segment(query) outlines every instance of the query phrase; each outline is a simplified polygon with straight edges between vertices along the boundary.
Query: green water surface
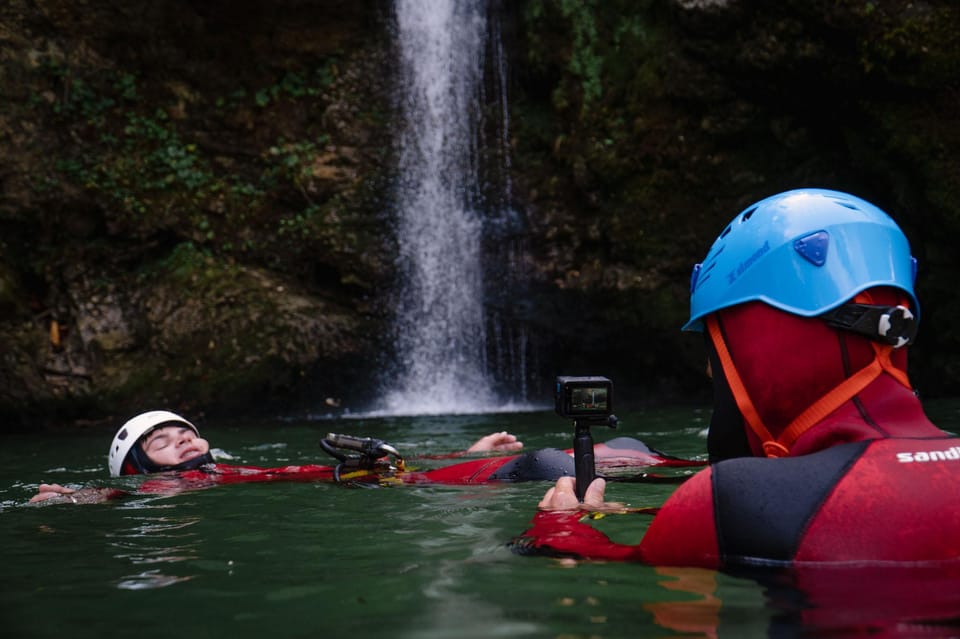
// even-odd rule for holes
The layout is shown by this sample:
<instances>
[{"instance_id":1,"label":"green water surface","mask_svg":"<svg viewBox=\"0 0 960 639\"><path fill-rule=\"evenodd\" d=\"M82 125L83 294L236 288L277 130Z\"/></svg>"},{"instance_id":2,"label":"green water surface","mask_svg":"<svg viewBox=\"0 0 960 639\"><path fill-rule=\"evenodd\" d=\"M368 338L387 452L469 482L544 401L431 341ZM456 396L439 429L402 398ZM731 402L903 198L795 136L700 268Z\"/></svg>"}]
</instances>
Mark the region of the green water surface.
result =
<instances>
[{"instance_id":1,"label":"green water surface","mask_svg":"<svg viewBox=\"0 0 960 639\"><path fill-rule=\"evenodd\" d=\"M789 634L817 634L799 620L804 598L775 596L753 579L699 570L667 570L631 564L565 561L512 554L506 543L526 528L548 484L361 488L325 483L255 483L223 486L171 496L139 495L106 504L25 506L40 481L136 488L138 479L108 479L104 461L113 428L60 434L4 436L0 453L0 546L3 558L0 618L4 637L350 637L614 637L765 636L775 627ZM237 463L267 466L328 462L316 442L330 431L380 437L392 443L417 466L435 466L452 462L416 457L460 450L485 433L505 429L520 435L528 448L570 446L572 427L552 413L527 413L440 417L235 419L201 424L202 434ZM597 441L628 434L675 456L703 457L708 409L680 408L622 414L620 431L596 430ZM675 487L662 484L611 484L607 497L637 506L658 506ZM647 515L621 515L604 518L596 525L618 542L636 543L650 521ZM956 425L960 402L938 404L942 426Z\"/></svg>"}]
</instances>

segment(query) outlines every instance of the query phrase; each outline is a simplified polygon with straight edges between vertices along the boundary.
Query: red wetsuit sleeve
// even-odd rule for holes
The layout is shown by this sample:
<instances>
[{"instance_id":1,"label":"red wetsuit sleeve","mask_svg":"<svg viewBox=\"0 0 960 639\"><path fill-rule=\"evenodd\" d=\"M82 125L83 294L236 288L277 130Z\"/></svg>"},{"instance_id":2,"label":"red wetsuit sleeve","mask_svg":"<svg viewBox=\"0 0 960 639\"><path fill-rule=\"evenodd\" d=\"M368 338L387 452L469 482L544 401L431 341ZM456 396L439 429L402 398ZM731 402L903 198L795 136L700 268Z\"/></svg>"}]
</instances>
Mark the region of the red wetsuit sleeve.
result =
<instances>
[{"instance_id":1,"label":"red wetsuit sleeve","mask_svg":"<svg viewBox=\"0 0 960 639\"><path fill-rule=\"evenodd\" d=\"M173 495L185 491L211 487L219 483L214 477L202 474L198 471L188 471L184 473L151 477L142 483L139 489L141 493Z\"/></svg>"},{"instance_id":2,"label":"red wetsuit sleeve","mask_svg":"<svg viewBox=\"0 0 960 639\"><path fill-rule=\"evenodd\" d=\"M613 543L605 534L582 521L586 513L554 512L541 511L535 515L531 527L519 538L513 542L514 549L523 554L533 554L619 561L630 561L638 559L638 546Z\"/></svg>"},{"instance_id":3,"label":"red wetsuit sleeve","mask_svg":"<svg viewBox=\"0 0 960 639\"><path fill-rule=\"evenodd\" d=\"M299 481L304 482L333 480L333 468L329 466L309 465L296 465L273 468L217 464L212 468L191 470L174 473L167 473L151 477L141 485L140 492L149 493L174 494L188 490L203 489L218 485L255 482L288 481Z\"/></svg>"},{"instance_id":4,"label":"red wetsuit sleeve","mask_svg":"<svg viewBox=\"0 0 960 639\"><path fill-rule=\"evenodd\" d=\"M482 483L490 480L491 475L508 463L517 458L516 455L510 456L475 459L435 469L419 472L406 473L400 477L406 483L424 483L463 484Z\"/></svg>"},{"instance_id":5,"label":"red wetsuit sleeve","mask_svg":"<svg viewBox=\"0 0 960 639\"><path fill-rule=\"evenodd\" d=\"M640 558L646 563L657 565L695 566L714 569L719 567L720 559L713 504L712 473L707 467L682 484L664 504L651 524L640 545Z\"/></svg>"},{"instance_id":6,"label":"red wetsuit sleeve","mask_svg":"<svg viewBox=\"0 0 960 639\"><path fill-rule=\"evenodd\" d=\"M636 546L614 543L604 534L583 521L584 513L537 512L530 529L514 542L514 548L519 552L527 554L539 554L619 561L637 561L653 565L695 566L715 569L719 567L720 560L713 508L711 469L707 468L695 475L681 486L665 503L659 511L640 544Z\"/></svg>"}]
</instances>

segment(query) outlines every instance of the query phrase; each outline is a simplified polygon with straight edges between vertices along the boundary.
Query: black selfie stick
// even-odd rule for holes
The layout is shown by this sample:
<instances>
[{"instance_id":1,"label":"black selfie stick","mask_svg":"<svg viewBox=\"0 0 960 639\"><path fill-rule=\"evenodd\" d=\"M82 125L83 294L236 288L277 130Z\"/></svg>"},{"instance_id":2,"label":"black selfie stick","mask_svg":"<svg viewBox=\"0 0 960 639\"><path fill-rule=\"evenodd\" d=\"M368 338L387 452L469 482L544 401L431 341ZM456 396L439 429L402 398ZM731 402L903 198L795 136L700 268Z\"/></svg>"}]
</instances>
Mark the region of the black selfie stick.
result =
<instances>
[{"instance_id":1,"label":"black selfie stick","mask_svg":"<svg viewBox=\"0 0 960 639\"><path fill-rule=\"evenodd\" d=\"M587 486L595 479L595 461L593 449L594 444L590 429L590 423L575 419L575 432L573 445L576 479L575 490L578 501L583 502Z\"/></svg>"},{"instance_id":2,"label":"black selfie stick","mask_svg":"<svg viewBox=\"0 0 960 639\"><path fill-rule=\"evenodd\" d=\"M605 424L615 429L618 421L614 415L610 415L602 419L592 418L578 418L574 420L575 430L573 445L576 480L575 492L579 502L583 502L587 488L596 476L595 468L594 443L590 429L590 425Z\"/></svg>"}]
</instances>

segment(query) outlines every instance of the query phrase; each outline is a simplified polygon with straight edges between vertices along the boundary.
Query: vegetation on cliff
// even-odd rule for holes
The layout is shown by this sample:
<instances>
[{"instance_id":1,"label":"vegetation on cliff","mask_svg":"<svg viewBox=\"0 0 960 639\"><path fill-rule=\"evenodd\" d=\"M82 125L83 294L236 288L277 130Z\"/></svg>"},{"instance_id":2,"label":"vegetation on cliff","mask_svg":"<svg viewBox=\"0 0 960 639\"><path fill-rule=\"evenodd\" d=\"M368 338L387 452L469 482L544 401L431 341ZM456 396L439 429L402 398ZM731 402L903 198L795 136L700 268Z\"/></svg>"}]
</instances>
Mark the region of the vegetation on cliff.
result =
<instances>
[{"instance_id":1,"label":"vegetation on cliff","mask_svg":"<svg viewBox=\"0 0 960 639\"><path fill-rule=\"evenodd\" d=\"M10 0L0 10L0 78L6 95L0 113L0 412L10 424L33 416L100 417L158 404L197 411L292 400L306 390L315 403L371 384L387 349L395 246L390 219L392 54L388 5L374 1L100 2L89 5L61 0ZM959 377L960 338L949 323L960 305L952 289L960 220L956 98L960 51L959 12L951 1L826 0L765 3L754 0L528 0L490 4L502 14L508 63L514 205L523 213L529 284L523 301L498 309L507 319L535 328L539 374L587 372L610 374L637 396L703 397L701 344L677 329L685 321L688 274L721 227L748 202L797 186L821 186L854 192L887 210L904 226L920 261L919 290L924 306L913 379L928 394L949 394Z\"/></svg>"},{"instance_id":2,"label":"vegetation on cliff","mask_svg":"<svg viewBox=\"0 0 960 639\"><path fill-rule=\"evenodd\" d=\"M951 152L959 143L954 108L960 59L957 6L948 2L787 1L774 4L748 0L604 1L528 0L515 10L519 21L513 66L520 92L514 94L515 167L527 207L545 280L589 296L581 326L568 325L570 337L601 328L591 341L613 362L619 353L630 353L639 370L620 374L655 389L658 379L695 380L702 356L695 341L676 332L683 322L690 266L701 259L718 231L745 205L779 191L806 185L851 191L883 207L903 225L920 263L918 288L924 307L920 339L913 351L913 378L923 393L950 394L958 373L958 342L948 320L959 310L949 290L958 266L951 244L960 231L958 163Z\"/></svg>"},{"instance_id":3,"label":"vegetation on cliff","mask_svg":"<svg viewBox=\"0 0 960 639\"><path fill-rule=\"evenodd\" d=\"M380 13L369 7L287 6L285 12L213 3L103 3L93 8L58 2L12 3L2 10L3 79L9 98L0 117L5 197L0 209L2 302L0 405L20 420L34 413L91 416L134 410L145 404L199 408L250 406L289 395L308 380L321 397L337 397L350 386L352 362L377 351L378 290L389 276L390 240L379 195L390 148L385 133L389 90L369 80L380 75L388 42L383 33Z\"/></svg>"}]
</instances>

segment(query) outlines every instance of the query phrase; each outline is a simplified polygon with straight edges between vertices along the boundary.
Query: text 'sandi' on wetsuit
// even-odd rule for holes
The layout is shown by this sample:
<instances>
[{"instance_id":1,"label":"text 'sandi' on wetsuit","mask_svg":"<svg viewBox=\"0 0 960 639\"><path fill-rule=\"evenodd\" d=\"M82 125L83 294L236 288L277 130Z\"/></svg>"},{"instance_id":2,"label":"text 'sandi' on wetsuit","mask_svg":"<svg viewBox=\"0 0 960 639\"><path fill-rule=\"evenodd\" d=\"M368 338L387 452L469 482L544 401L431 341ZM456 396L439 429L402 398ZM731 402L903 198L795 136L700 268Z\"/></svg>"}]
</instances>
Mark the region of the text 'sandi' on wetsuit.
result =
<instances>
[{"instance_id":1,"label":"text 'sandi' on wetsuit","mask_svg":"<svg viewBox=\"0 0 960 639\"><path fill-rule=\"evenodd\" d=\"M874 363L878 351L868 338L830 330L820 319L791 316L760 303L749 303L718 312L719 328L758 418L774 440L787 443L787 457L766 458L764 443L743 415L742 401L731 396L729 374L709 341L716 397L708 448L715 463L686 482L665 502L638 546L617 544L581 520L579 514L539 512L519 543L520 551L712 568L757 564L960 563L960 441L930 423L904 376L884 370L863 376L867 383L845 386L850 397L834 397L812 424L790 438L782 437L812 405ZM906 371L905 353L883 351L893 369Z\"/></svg>"}]
</instances>

